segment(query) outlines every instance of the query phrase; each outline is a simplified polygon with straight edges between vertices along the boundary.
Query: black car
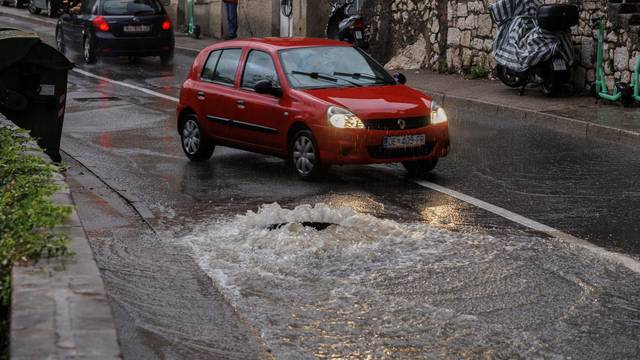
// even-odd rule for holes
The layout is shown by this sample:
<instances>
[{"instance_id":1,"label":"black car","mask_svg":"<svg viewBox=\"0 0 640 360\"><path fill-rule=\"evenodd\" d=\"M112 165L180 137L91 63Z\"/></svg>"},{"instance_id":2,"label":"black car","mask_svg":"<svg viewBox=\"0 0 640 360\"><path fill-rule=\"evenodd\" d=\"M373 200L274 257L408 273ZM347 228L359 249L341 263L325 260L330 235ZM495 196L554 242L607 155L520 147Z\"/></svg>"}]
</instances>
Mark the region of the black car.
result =
<instances>
[{"instance_id":1,"label":"black car","mask_svg":"<svg viewBox=\"0 0 640 360\"><path fill-rule=\"evenodd\" d=\"M174 37L173 26L162 4L157 0L84 0L77 15L66 10L59 20L56 29L56 41L58 49L64 53L67 48L74 48L81 51L85 62L89 64L94 63L98 56L128 56L132 59L147 56L159 56L163 63L167 63L173 58L174 46Z\"/></svg>"}]
</instances>

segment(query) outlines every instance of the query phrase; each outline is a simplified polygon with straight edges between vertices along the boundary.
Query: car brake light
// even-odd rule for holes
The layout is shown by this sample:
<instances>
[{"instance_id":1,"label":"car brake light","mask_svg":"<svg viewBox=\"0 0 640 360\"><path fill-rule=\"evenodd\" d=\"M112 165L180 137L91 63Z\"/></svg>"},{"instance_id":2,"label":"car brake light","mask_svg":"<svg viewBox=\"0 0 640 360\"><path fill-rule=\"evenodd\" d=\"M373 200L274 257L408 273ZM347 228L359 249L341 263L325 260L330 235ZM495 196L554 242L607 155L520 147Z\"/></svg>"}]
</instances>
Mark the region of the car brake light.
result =
<instances>
[{"instance_id":1,"label":"car brake light","mask_svg":"<svg viewBox=\"0 0 640 360\"><path fill-rule=\"evenodd\" d=\"M171 21L169 19L165 19L167 20L164 20L161 26L163 30L169 30L171 27Z\"/></svg>"},{"instance_id":2,"label":"car brake light","mask_svg":"<svg viewBox=\"0 0 640 360\"><path fill-rule=\"evenodd\" d=\"M364 23L362 19L356 19L353 24L353 28L362 29L364 28Z\"/></svg>"},{"instance_id":3,"label":"car brake light","mask_svg":"<svg viewBox=\"0 0 640 360\"><path fill-rule=\"evenodd\" d=\"M109 25L106 20L103 16L97 16L92 22L94 26L95 27L101 31L105 32L110 30Z\"/></svg>"}]
</instances>

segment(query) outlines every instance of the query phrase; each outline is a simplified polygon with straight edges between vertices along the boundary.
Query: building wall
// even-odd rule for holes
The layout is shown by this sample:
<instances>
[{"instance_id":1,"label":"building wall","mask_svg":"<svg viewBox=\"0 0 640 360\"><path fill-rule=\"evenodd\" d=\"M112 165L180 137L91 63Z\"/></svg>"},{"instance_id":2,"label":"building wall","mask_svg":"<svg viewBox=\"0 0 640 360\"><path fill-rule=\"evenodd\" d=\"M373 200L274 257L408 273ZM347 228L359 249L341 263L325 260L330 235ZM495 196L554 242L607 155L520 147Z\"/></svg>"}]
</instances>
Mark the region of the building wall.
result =
<instances>
[{"instance_id":1,"label":"building wall","mask_svg":"<svg viewBox=\"0 0 640 360\"><path fill-rule=\"evenodd\" d=\"M496 0L368 0L364 6L363 12L367 21L372 44L371 51L381 62L386 63L396 55L403 54L398 64L409 65L409 58L413 67L458 73L469 73L473 67L495 69L495 61L491 55L491 46L497 30L489 17L488 8ZM606 39L604 56L606 73L610 84L616 81L629 81L638 53L637 31L630 31L615 21L616 14L609 14L611 19L607 22ZM578 58L578 65L575 72L576 82L582 86L593 81L594 77L595 49L597 41L590 20L593 15L607 14L607 0L579 0L574 2L580 9L580 24L572 29L573 38ZM547 0L548 4L562 1Z\"/></svg>"}]
</instances>

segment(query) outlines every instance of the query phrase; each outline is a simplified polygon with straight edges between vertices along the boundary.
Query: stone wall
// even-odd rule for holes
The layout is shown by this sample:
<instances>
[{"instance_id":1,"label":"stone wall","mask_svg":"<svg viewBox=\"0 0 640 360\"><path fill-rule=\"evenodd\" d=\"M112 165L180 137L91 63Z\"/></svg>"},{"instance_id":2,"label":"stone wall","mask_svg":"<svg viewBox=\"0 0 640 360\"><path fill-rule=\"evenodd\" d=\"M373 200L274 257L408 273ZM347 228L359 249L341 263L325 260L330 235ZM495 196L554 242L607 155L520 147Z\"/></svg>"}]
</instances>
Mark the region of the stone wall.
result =
<instances>
[{"instance_id":1,"label":"stone wall","mask_svg":"<svg viewBox=\"0 0 640 360\"><path fill-rule=\"evenodd\" d=\"M436 71L456 73L470 73L474 67L490 70L495 68L495 61L491 54L491 46L497 30L490 18L487 7L496 0L368 0L363 10L366 20L370 27L369 32L372 44L371 51L376 58L391 68L424 68ZM616 81L629 81L638 53L638 42L635 28L630 32L628 27L612 19L617 14L609 14L610 19L607 23L606 40L604 57L606 73L610 84ZM580 23L572 31L578 59L576 70L576 82L583 86L594 81L595 50L597 42L590 20L593 15L607 14L607 0L579 0L574 2L580 9ZM547 0L547 4L565 1Z\"/></svg>"}]
</instances>

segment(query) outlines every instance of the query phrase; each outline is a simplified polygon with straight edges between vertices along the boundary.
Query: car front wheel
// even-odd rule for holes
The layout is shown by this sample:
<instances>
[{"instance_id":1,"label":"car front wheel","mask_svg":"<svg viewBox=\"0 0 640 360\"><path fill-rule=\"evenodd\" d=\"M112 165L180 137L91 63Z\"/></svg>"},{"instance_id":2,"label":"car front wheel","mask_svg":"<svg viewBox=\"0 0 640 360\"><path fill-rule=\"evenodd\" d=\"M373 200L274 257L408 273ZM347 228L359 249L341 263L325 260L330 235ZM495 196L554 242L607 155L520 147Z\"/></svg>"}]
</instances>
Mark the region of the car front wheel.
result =
<instances>
[{"instance_id":1,"label":"car front wheel","mask_svg":"<svg viewBox=\"0 0 640 360\"><path fill-rule=\"evenodd\" d=\"M409 175L421 178L425 177L436 167L438 160L437 158L429 160L422 160L406 162L402 163L405 168L409 174Z\"/></svg>"},{"instance_id":2,"label":"car front wheel","mask_svg":"<svg viewBox=\"0 0 640 360\"><path fill-rule=\"evenodd\" d=\"M205 161L210 159L215 149L215 145L213 142L206 138L200 126L196 115L192 114L186 117L181 133L181 140L182 148L187 157L192 161Z\"/></svg>"},{"instance_id":3,"label":"car front wheel","mask_svg":"<svg viewBox=\"0 0 640 360\"><path fill-rule=\"evenodd\" d=\"M319 149L311 131L305 129L297 131L292 138L290 146L290 161L292 166L295 170L297 175L304 180L310 180L315 179L327 172L327 167L321 164L319 156Z\"/></svg>"},{"instance_id":4,"label":"car front wheel","mask_svg":"<svg viewBox=\"0 0 640 360\"><path fill-rule=\"evenodd\" d=\"M58 51L64 55L65 53L65 47L62 30L59 26L56 30L56 44Z\"/></svg>"},{"instance_id":5,"label":"car front wheel","mask_svg":"<svg viewBox=\"0 0 640 360\"><path fill-rule=\"evenodd\" d=\"M94 47L90 35L86 35L84 39L83 44L83 56L85 63L89 64L93 64L96 60L96 56Z\"/></svg>"}]
</instances>

